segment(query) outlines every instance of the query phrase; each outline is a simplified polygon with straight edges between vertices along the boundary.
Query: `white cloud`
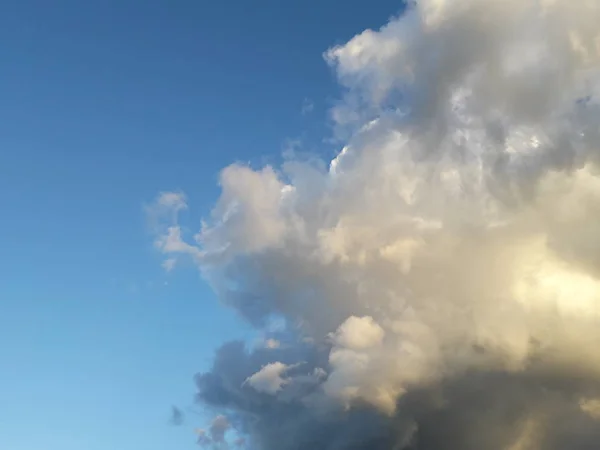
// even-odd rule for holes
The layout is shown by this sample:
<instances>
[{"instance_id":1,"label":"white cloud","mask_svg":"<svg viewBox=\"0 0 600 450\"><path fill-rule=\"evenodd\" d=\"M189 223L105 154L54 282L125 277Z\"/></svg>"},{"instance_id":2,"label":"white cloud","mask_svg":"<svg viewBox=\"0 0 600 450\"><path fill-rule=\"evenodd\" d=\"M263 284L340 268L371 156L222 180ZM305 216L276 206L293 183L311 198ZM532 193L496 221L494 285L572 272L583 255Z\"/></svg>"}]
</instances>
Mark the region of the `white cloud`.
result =
<instances>
[{"instance_id":1,"label":"white cloud","mask_svg":"<svg viewBox=\"0 0 600 450\"><path fill-rule=\"evenodd\" d=\"M290 367L280 362L276 362L274 363L268 364L261 368L261 370L253 374L247 378L246 383L253 387L256 391L273 395L280 391L285 384L289 382L289 379L282 377L289 368Z\"/></svg>"},{"instance_id":2,"label":"white cloud","mask_svg":"<svg viewBox=\"0 0 600 450\"><path fill-rule=\"evenodd\" d=\"M348 92L334 114L350 131L350 137L327 170L316 164L289 161L279 170L269 167L257 171L235 164L221 173L222 196L194 242L185 242L177 222L162 234L158 246L164 252L192 255L222 301L260 328L272 317L283 317L290 336L282 349L254 349L268 364L233 363L226 369L242 373L229 393L224 384L219 386L241 416L274 420L262 408L251 409L257 393L239 388L244 379L255 391L272 394L270 411L283 411L278 402L296 385L287 365L308 346L322 361L328 376L313 377L320 386L307 394L299 388L293 393L311 404L369 405L394 417L393 430L415 430L403 421L438 413L436 406L419 404L424 410L411 411L411 403L425 391L433 397L458 384L444 404L453 415L474 410L481 426L452 421L440 413L440 422L458 427L454 436L490 449L568 441L566 432L552 429L565 415L594 410L590 403L579 405L577 398L595 398L594 387L600 386L600 214L600 185L598 181L600 102L600 2L579 0L419 0L411 10L378 30L367 30L324 54ZM474 406L468 392L472 376L480 380L478 394L511 411L519 410L519 427L502 427L500 416ZM537 381L556 393L543 398L529 388ZM434 435L437 425L426 421L418 425ZM538 429L551 435L545 440L536 435ZM501 446L491 437L508 436ZM262 438L266 431L249 427ZM306 422L320 421L316 412Z\"/></svg>"},{"instance_id":3,"label":"white cloud","mask_svg":"<svg viewBox=\"0 0 600 450\"><path fill-rule=\"evenodd\" d=\"M176 264L177 260L174 258L169 258L165 260L164 260L162 264L163 269L167 272L171 272L174 268Z\"/></svg>"},{"instance_id":4,"label":"white cloud","mask_svg":"<svg viewBox=\"0 0 600 450\"><path fill-rule=\"evenodd\" d=\"M155 244L157 248L166 254L186 254L197 257L201 257L201 252L198 247L185 242L181 235L181 228L178 226L172 226L167 229L166 234L160 236L156 239Z\"/></svg>"},{"instance_id":5,"label":"white cloud","mask_svg":"<svg viewBox=\"0 0 600 450\"><path fill-rule=\"evenodd\" d=\"M384 330L369 316L363 317L359 317L351 316L344 322L332 336L332 340L339 346L354 350L366 350L381 344L385 334Z\"/></svg>"},{"instance_id":6,"label":"white cloud","mask_svg":"<svg viewBox=\"0 0 600 450\"><path fill-rule=\"evenodd\" d=\"M156 230L160 229L165 223L172 225L176 223L180 212L186 210L188 207L186 197L182 192L160 192L152 204L145 207L146 214L151 223L152 228Z\"/></svg>"},{"instance_id":7,"label":"white cloud","mask_svg":"<svg viewBox=\"0 0 600 450\"><path fill-rule=\"evenodd\" d=\"M286 185L280 181L274 170L268 167L256 172L245 166L234 165L223 170L220 179L222 190L222 195L213 213L218 218L218 226L210 227L204 227L197 237L198 241L209 251L219 254L230 254L236 252L257 252L279 244L284 237L286 230L285 213L282 209L283 196L286 191Z\"/></svg>"},{"instance_id":8,"label":"white cloud","mask_svg":"<svg viewBox=\"0 0 600 450\"><path fill-rule=\"evenodd\" d=\"M600 420L600 399L594 398L585 398L580 400L579 404L581 409L590 416L596 420Z\"/></svg>"},{"instance_id":9,"label":"white cloud","mask_svg":"<svg viewBox=\"0 0 600 450\"><path fill-rule=\"evenodd\" d=\"M186 255L191 256L195 259L199 258L201 253L197 247L185 242L182 236L181 228L178 224L180 212L188 208L186 197L182 192L161 192L156 198L152 204L146 206L145 211L155 237L154 245L159 250L169 257L163 261L162 266L165 271L169 272L173 270L177 262L177 255Z\"/></svg>"},{"instance_id":10,"label":"white cloud","mask_svg":"<svg viewBox=\"0 0 600 450\"><path fill-rule=\"evenodd\" d=\"M161 192L156 200L156 204L160 207L171 210L177 211L187 209L187 205L186 198L184 194L180 192Z\"/></svg>"},{"instance_id":11,"label":"white cloud","mask_svg":"<svg viewBox=\"0 0 600 450\"><path fill-rule=\"evenodd\" d=\"M313 101L307 98L306 97L303 101L301 111L302 114L305 115L310 113L314 110L314 106L315 106Z\"/></svg>"}]
</instances>

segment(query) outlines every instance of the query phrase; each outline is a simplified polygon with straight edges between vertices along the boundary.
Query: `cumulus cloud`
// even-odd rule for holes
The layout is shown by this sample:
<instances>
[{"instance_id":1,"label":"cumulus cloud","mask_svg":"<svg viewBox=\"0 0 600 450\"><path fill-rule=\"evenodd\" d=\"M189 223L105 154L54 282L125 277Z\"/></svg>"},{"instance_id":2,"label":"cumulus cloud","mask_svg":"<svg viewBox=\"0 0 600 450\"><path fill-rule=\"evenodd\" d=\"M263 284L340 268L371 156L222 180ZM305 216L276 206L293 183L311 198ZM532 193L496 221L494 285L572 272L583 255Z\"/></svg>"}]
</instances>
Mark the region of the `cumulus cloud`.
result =
<instances>
[{"instance_id":1,"label":"cumulus cloud","mask_svg":"<svg viewBox=\"0 0 600 450\"><path fill-rule=\"evenodd\" d=\"M355 350L366 350L380 344L384 336L384 330L374 321L372 317L360 317L351 316L344 322L332 336L332 340L339 346Z\"/></svg>"},{"instance_id":2,"label":"cumulus cloud","mask_svg":"<svg viewBox=\"0 0 600 450\"><path fill-rule=\"evenodd\" d=\"M248 349L240 342L225 343L216 354L212 369L197 376L198 402L224 415L248 448L279 449L547 450L596 448L600 438L598 423L600 388L600 186L598 161L600 154L600 2L584 0L418 0L378 30L367 30L324 54L347 92L331 114L350 136L338 155L328 164L287 160L281 167L256 170L234 164L221 173L222 194L212 214L192 240L184 238L177 214L185 204L161 193L155 205L171 222L157 234L157 248L170 257L186 256L195 262L222 302L281 345ZM275 337L267 334L273 319L285 324Z\"/></svg>"},{"instance_id":3,"label":"cumulus cloud","mask_svg":"<svg viewBox=\"0 0 600 450\"><path fill-rule=\"evenodd\" d=\"M230 429L231 425L228 419L222 415L217 415L212 421L208 430L200 429L196 430L198 437L197 443L201 446L211 448L220 448L227 447L226 434Z\"/></svg>"},{"instance_id":4,"label":"cumulus cloud","mask_svg":"<svg viewBox=\"0 0 600 450\"><path fill-rule=\"evenodd\" d=\"M289 367L281 362L275 362L266 365L257 372L246 379L246 382L256 390L256 391L271 394L277 393L289 380L284 377L285 373Z\"/></svg>"}]
</instances>

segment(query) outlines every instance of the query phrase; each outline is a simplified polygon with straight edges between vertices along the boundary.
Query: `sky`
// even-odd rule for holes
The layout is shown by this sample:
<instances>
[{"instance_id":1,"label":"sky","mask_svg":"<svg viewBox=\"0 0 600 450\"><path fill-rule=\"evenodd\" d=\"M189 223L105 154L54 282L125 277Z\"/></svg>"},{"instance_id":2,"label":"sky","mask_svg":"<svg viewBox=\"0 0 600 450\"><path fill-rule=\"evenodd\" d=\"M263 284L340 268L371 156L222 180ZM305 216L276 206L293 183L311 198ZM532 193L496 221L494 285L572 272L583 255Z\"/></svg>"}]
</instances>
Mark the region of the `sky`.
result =
<instances>
[{"instance_id":1,"label":"sky","mask_svg":"<svg viewBox=\"0 0 600 450\"><path fill-rule=\"evenodd\" d=\"M189 429L168 426L170 406L192 407L194 391L192 376L209 365L215 348L227 338L251 339L251 329L233 312L221 307L192 264L167 272L161 265L163 259L153 245L144 209L160 191L184 191L193 205L186 222L199 224L218 196L218 171L235 161L261 166L280 159L282 152L291 147L332 156L337 149L326 140L332 135L327 113L339 94L331 70L323 60L323 52L366 28L379 26L402 7L398 1L319 0L145 1L8 0L0 3L0 230L2 254L0 268L0 448L13 450L180 449L197 448Z\"/></svg>"}]
</instances>

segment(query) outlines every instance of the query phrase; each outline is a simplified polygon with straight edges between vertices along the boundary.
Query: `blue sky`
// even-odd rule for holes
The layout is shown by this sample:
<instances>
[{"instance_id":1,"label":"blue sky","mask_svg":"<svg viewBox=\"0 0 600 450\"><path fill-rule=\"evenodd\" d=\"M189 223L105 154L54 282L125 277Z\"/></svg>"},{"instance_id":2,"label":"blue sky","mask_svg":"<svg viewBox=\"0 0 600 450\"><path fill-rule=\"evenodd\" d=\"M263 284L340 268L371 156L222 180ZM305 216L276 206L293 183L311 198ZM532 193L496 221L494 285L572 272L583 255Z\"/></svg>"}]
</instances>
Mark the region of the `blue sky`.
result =
<instances>
[{"instance_id":1,"label":"blue sky","mask_svg":"<svg viewBox=\"0 0 600 450\"><path fill-rule=\"evenodd\" d=\"M247 1L20 0L0 2L0 229L2 254L0 265L0 448L9 450L196 449L190 429L167 426L170 404L191 405L194 392L191 376L209 365L215 347L228 338L248 338L249 329L218 303L193 267L183 267L166 274L145 222L143 206L164 190L183 190L190 196L188 223L198 224L218 196L217 175L220 169L236 160L257 165L276 162L287 141L300 139L305 149L328 155L334 150L321 141L328 136L327 111L339 92L321 54L331 45L344 42L367 27L378 27L400 8L400 1L269 0Z\"/></svg>"}]
</instances>

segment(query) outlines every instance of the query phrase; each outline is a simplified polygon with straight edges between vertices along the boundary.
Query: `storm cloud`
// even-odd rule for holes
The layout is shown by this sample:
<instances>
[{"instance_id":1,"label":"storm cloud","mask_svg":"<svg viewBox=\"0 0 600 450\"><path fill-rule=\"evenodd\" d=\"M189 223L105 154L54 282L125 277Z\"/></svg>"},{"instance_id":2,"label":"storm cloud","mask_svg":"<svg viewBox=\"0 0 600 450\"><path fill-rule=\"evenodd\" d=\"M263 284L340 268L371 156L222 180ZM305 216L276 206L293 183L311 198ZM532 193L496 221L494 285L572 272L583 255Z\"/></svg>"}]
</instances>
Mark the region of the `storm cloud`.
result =
<instances>
[{"instance_id":1,"label":"storm cloud","mask_svg":"<svg viewBox=\"0 0 600 450\"><path fill-rule=\"evenodd\" d=\"M346 92L331 114L340 136L348 136L338 155L326 164L288 160L280 167L252 168L238 164L223 169L220 178L222 193L212 213L195 236L185 236L176 214L189 206L182 193L161 193L156 202L157 245L173 268L178 259L193 260L222 302L266 334L268 345L251 348L240 342L225 343L217 352L211 371L197 375L198 401L217 415L217 426L202 443L209 446L233 446L226 433L235 433L241 447L260 450L322 449L515 450L591 449L600 447L600 180L597 169L600 152L600 2L593 0L418 0L378 30L367 30L323 54ZM275 332L264 331L275 318L284 325Z\"/></svg>"}]
</instances>

